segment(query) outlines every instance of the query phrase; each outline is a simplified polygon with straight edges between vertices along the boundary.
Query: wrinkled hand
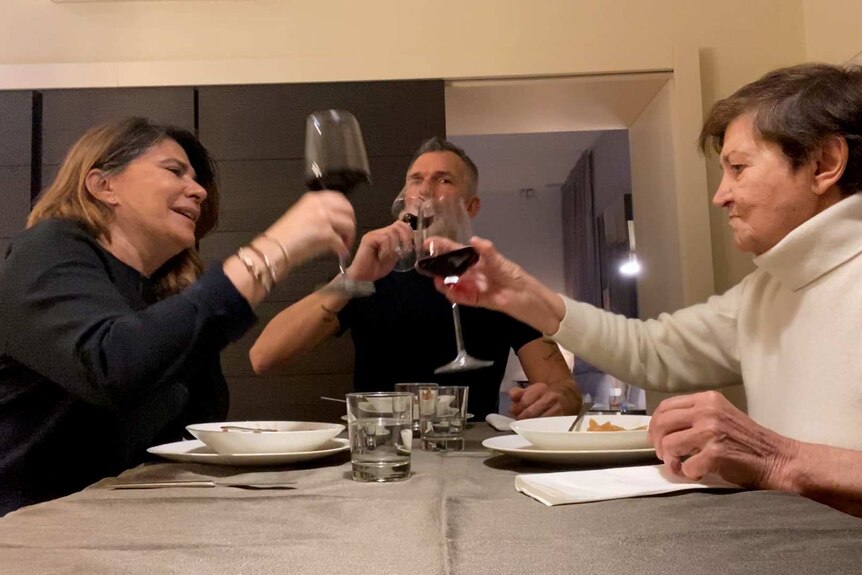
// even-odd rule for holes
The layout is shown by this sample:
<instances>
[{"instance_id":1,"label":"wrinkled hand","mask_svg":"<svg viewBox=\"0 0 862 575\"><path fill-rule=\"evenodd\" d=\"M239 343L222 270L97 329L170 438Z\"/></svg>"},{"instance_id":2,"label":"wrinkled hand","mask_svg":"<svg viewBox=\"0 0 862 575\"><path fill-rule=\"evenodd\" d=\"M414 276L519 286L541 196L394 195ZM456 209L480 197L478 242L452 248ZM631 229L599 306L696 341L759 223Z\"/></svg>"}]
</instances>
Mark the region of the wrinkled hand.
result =
<instances>
[{"instance_id":1,"label":"wrinkled hand","mask_svg":"<svg viewBox=\"0 0 862 575\"><path fill-rule=\"evenodd\" d=\"M672 472L697 481L710 471L718 474L726 480L743 486L770 489L780 488L780 473L790 451L792 441L761 426L735 407L722 395L714 390L700 393L669 398L661 403L654 412L649 429L649 435L658 456Z\"/></svg>"},{"instance_id":2,"label":"wrinkled hand","mask_svg":"<svg viewBox=\"0 0 862 575\"><path fill-rule=\"evenodd\" d=\"M283 215L267 230L266 234L282 243L289 251L291 268L324 253L331 252L344 256L349 255L349 246L354 242L356 222L353 207L343 194L331 191L307 192Z\"/></svg>"},{"instance_id":3,"label":"wrinkled hand","mask_svg":"<svg viewBox=\"0 0 862 575\"><path fill-rule=\"evenodd\" d=\"M402 221L397 221L389 226L368 232L362 238L356 254L346 273L351 279L362 281L375 281L390 273L400 257L398 250L401 246L412 246L413 238L413 232L409 225Z\"/></svg>"},{"instance_id":4,"label":"wrinkled hand","mask_svg":"<svg viewBox=\"0 0 862 575\"><path fill-rule=\"evenodd\" d=\"M545 383L538 382L530 384L527 388L515 387L509 390L509 395L512 402L508 415L520 420L537 417L558 416L576 413L580 409L581 399L576 390L570 386L558 386L552 387Z\"/></svg>"},{"instance_id":5,"label":"wrinkled hand","mask_svg":"<svg viewBox=\"0 0 862 575\"><path fill-rule=\"evenodd\" d=\"M522 268L501 255L489 240L473 237L470 242L480 256L479 261L460 277L458 284L444 285L443 278L435 278L435 287L455 303L503 311L507 311L523 295L524 273ZM439 243L441 253L462 246L453 241L434 237L434 241Z\"/></svg>"}]
</instances>

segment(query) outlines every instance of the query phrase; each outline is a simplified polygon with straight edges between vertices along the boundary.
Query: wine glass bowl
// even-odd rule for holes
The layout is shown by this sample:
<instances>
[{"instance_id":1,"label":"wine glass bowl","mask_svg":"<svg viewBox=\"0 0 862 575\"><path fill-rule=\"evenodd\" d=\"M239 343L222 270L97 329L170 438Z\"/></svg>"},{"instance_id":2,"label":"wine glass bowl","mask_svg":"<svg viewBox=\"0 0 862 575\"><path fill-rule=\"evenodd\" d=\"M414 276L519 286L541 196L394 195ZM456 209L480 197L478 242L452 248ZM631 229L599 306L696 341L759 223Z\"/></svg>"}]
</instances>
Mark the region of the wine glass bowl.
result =
<instances>
[{"instance_id":1,"label":"wine glass bowl","mask_svg":"<svg viewBox=\"0 0 862 575\"><path fill-rule=\"evenodd\" d=\"M371 183L370 170L361 129L357 120L350 112L331 109L312 113L308 116L306 124L305 153L306 162L305 169L306 184L310 190L317 191L326 189L339 191L347 195L353 194L363 184L367 185Z\"/></svg>"},{"instance_id":2,"label":"wine glass bowl","mask_svg":"<svg viewBox=\"0 0 862 575\"><path fill-rule=\"evenodd\" d=\"M315 112L309 115L306 122L305 147L305 177L307 187L311 190L335 190L349 196L371 183L370 170L364 142L358 120L348 111L331 109ZM352 280L346 276L344 256L339 255L339 276L321 289L338 291L352 297L367 296L375 292L373 282Z\"/></svg>"}]
</instances>

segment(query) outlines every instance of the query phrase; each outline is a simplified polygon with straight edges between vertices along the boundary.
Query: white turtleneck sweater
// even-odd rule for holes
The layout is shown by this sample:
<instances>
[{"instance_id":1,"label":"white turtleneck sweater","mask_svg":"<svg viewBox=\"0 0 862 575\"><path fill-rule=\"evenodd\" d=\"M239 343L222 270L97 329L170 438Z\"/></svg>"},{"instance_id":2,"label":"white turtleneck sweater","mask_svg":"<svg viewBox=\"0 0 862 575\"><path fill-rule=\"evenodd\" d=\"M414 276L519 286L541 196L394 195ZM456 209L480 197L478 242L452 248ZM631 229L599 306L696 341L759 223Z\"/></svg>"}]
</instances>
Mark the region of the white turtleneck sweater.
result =
<instances>
[{"instance_id":1,"label":"white turtleneck sweater","mask_svg":"<svg viewBox=\"0 0 862 575\"><path fill-rule=\"evenodd\" d=\"M564 297L567 311L554 339L580 357L623 380L648 389L673 392L696 391L742 382L745 388L749 415L758 423L778 433L798 440L862 450L862 256L862 192L844 199L794 229L773 248L754 259L757 269L724 294L709 298L707 302L647 321L628 319Z\"/></svg>"}]
</instances>

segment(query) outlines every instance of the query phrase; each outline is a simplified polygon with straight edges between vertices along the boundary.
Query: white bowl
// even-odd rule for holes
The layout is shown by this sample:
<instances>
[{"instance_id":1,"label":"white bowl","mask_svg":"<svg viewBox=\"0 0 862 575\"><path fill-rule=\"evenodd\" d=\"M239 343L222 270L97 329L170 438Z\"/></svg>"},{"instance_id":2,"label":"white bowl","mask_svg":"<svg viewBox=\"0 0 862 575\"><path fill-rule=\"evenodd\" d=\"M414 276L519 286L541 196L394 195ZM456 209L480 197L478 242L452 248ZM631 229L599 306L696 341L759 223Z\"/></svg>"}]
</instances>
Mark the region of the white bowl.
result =
<instances>
[{"instance_id":1,"label":"white bowl","mask_svg":"<svg viewBox=\"0 0 862 575\"><path fill-rule=\"evenodd\" d=\"M345 429L342 424L292 421L239 421L192 424L185 427L191 434L221 455L290 453L317 450Z\"/></svg>"},{"instance_id":2,"label":"white bowl","mask_svg":"<svg viewBox=\"0 0 862 575\"><path fill-rule=\"evenodd\" d=\"M605 450L640 449L652 447L645 430L632 430L641 426L648 425L651 418L645 415L587 414L579 425L579 431L568 432L568 428L574 420L575 416L563 416L528 419L512 422L509 427L539 449L552 450ZM586 431L591 418L599 425L608 422L624 428L629 431Z\"/></svg>"}]
</instances>

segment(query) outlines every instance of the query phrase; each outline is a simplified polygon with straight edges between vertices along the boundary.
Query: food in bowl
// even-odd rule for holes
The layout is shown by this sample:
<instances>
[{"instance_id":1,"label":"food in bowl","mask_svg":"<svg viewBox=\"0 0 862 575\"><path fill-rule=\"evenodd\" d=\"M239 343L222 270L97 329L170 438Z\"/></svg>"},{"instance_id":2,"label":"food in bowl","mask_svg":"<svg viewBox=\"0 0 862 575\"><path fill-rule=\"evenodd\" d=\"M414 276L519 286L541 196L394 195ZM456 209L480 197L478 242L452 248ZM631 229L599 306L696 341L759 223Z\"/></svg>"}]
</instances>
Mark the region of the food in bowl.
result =
<instances>
[{"instance_id":1,"label":"food in bowl","mask_svg":"<svg viewBox=\"0 0 862 575\"><path fill-rule=\"evenodd\" d=\"M595 415L590 416L599 427L608 423L624 429L610 433L595 432L582 429L575 431L568 431L575 416L565 416L538 418L521 420L511 423L510 428L539 449L558 451L575 451L645 449L650 448L651 444L646 429L635 429L649 424L650 416L641 415L617 414Z\"/></svg>"},{"instance_id":2,"label":"food in bowl","mask_svg":"<svg viewBox=\"0 0 862 575\"><path fill-rule=\"evenodd\" d=\"M609 421L607 421L601 424L597 423L595 419L591 418L590 417L586 431L591 432L605 432L628 431L646 430L648 426L646 425L642 425L632 429L628 429L624 427L614 424Z\"/></svg>"},{"instance_id":3,"label":"food in bowl","mask_svg":"<svg viewBox=\"0 0 862 575\"><path fill-rule=\"evenodd\" d=\"M322 448L345 429L344 425L331 423L292 421L242 421L240 422L223 422L192 424L185 427L191 434L221 455L294 453L312 451Z\"/></svg>"}]
</instances>

